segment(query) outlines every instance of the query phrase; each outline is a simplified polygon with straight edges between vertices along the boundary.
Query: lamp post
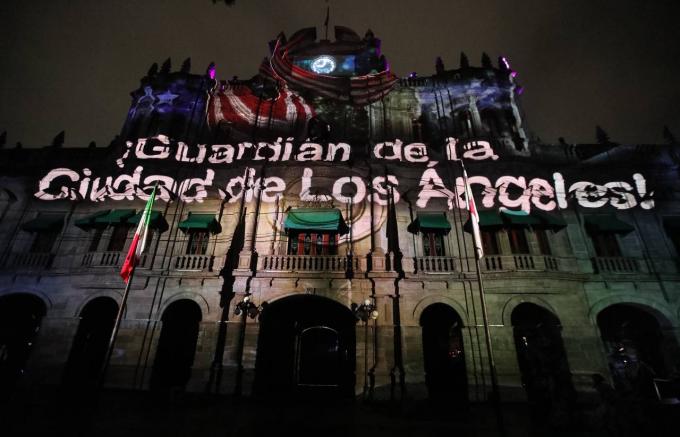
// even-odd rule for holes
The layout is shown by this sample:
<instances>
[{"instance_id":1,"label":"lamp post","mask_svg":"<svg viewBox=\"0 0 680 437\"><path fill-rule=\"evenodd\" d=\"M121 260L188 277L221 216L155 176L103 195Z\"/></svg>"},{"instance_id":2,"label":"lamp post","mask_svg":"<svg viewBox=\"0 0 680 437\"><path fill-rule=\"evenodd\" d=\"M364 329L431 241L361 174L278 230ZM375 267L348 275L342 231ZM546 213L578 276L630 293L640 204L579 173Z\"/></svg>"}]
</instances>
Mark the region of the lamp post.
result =
<instances>
[{"instance_id":1,"label":"lamp post","mask_svg":"<svg viewBox=\"0 0 680 437\"><path fill-rule=\"evenodd\" d=\"M377 308L372 298L368 298L360 305L353 303L352 305L352 309L357 320L360 320L364 322L364 375L363 396L366 400L369 389L368 380L368 324L369 320L376 320L379 315Z\"/></svg>"},{"instance_id":2,"label":"lamp post","mask_svg":"<svg viewBox=\"0 0 680 437\"><path fill-rule=\"evenodd\" d=\"M247 318L255 319L260 314L264 307L264 302L262 305L258 306L251 301L251 294L246 294L241 301L235 304L234 315L241 316L241 328L239 336L239 346L237 356L237 371L235 385L234 395L239 397L242 393L243 365L243 356L244 350L245 334L247 323Z\"/></svg>"}]
</instances>

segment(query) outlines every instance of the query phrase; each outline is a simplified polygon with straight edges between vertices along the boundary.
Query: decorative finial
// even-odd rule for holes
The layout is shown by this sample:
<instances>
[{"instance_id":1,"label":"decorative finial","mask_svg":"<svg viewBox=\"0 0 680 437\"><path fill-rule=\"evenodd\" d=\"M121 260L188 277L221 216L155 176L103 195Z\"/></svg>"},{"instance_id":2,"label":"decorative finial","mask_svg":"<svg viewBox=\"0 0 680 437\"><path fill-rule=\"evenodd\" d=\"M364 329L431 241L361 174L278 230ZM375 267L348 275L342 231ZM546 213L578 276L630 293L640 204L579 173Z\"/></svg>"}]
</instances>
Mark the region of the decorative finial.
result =
<instances>
[{"instance_id":1,"label":"decorative finial","mask_svg":"<svg viewBox=\"0 0 680 437\"><path fill-rule=\"evenodd\" d=\"M491 60L489 56L486 52L483 52L482 54L481 61L482 67L485 68L489 69L493 68Z\"/></svg>"},{"instance_id":2,"label":"decorative finial","mask_svg":"<svg viewBox=\"0 0 680 437\"><path fill-rule=\"evenodd\" d=\"M189 74L191 69L191 58L189 57L183 61L180 71L182 73Z\"/></svg>"},{"instance_id":3,"label":"decorative finial","mask_svg":"<svg viewBox=\"0 0 680 437\"><path fill-rule=\"evenodd\" d=\"M467 56L464 52L461 52L460 57L460 68L462 69L466 69L470 67L469 60Z\"/></svg>"},{"instance_id":4,"label":"decorative finial","mask_svg":"<svg viewBox=\"0 0 680 437\"><path fill-rule=\"evenodd\" d=\"M437 75L443 74L445 70L445 67L442 58L438 56L436 59L435 64L435 70Z\"/></svg>"},{"instance_id":5,"label":"decorative finial","mask_svg":"<svg viewBox=\"0 0 680 437\"><path fill-rule=\"evenodd\" d=\"M167 58L166 61L164 61L161 67L160 74L169 74L171 69L171 58Z\"/></svg>"}]
</instances>

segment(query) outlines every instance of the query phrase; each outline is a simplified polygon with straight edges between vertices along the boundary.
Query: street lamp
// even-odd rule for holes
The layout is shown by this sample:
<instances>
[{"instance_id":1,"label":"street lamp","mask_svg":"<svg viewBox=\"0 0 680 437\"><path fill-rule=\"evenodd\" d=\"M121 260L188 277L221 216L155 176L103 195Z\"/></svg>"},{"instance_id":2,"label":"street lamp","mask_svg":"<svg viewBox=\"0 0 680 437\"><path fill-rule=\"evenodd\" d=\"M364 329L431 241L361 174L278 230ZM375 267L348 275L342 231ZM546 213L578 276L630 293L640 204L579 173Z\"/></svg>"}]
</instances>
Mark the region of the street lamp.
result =
<instances>
[{"instance_id":1,"label":"street lamp","mask_svg":"<svg viewBox=\"0 0 680 437\"><path fill-rule=\"evenodd\" d=\"M379 315L377 308L372 298L368 298L360 305L353 303L352 305L352 309L356 319L364 322L364 379L363 394L365 400L369 391L368 378L368 324L369 320L376 320Z\"/></svg>"},{"instance_id":2,"label":"street lamp","mask_svg":"<svg viewBox=\"0 0 680 437\"><path fill-rule=\"evenodd\" d=\"M253 303L250 298L251 296L249 293L244 296L242 300L235 305L234 311L234 315L241 316L241 329L239 334L239 338L237 358L237 371L235 385L235 395L240 396L242 392L243 364L243 356L244 350L245 334L247 323L247 318L255 319L262 311L267 303L263 303L259 306Z\"/></svg>"}]
</instances>

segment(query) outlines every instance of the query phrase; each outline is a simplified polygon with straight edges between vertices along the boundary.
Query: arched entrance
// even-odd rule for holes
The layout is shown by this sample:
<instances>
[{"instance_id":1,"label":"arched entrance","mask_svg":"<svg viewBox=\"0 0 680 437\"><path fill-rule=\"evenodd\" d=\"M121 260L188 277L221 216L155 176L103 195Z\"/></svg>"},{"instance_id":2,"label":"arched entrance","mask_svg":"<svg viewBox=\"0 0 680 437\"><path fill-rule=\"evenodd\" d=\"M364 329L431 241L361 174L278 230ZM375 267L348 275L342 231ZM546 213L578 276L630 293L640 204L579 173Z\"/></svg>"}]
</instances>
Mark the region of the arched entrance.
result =
<instances>
[{"instance_id":1,"label":"arched entrance","mask_svg":"<svg viewBox=\"0 0 680 437\"><path fill-rule=\"evenodd\" d=\"M110 297L98 297L87 303L79 315L81 319L74 339L64 374L64 384L79 386L95 385L105 357L118 310L118 303Z\"/></svg>"},{"instance_id":2,"label":"arched entrance","mask_svg":"<svg viewBox=\"0 0 680 437\"><path fill-rule=\"evenodd\" d=\"M162 327L159 339L150 384L152 390L184 389L191 376L191 370L194 360L202 312L198 304L188 299L183 299L174 302L167 307L162 316Z\"/></svg>"},{"instance_id":3,"label":"arched entrance","mask_svg":"<svg viewBox=\"0 0 680 437\"><path fill-rule=\"evenodd\" d=\"M597 321L601 336L605 346L610 369L616 388L624 392L635 392L640 396L652 398L656 396L652 380L654 376L665 377L672 368L672 359L670 355L678 350L676 341L673 337L664 338L659 321L648 309L632 304L615 304L604 309L597 316Z\"/></svg>"},{"instance_id":4,"label":"arched entrance","mask_svg":"<svg viewBox=\"0 0 680 437\"><path fill-rule=\"evenodd\" d=\"M350 309L329 299L316 296L302 295L281 299L266 306L261 315L256 364L256 391L260 396L279 395L349 397L354 396L355 374L355 326L356 320Z\"/></svg>"},{"instance_id":5,"label":"arched entrance","mask_svg":"<svg viewBox=\"0 0 680 437\"><path fill-rule=\"evenodd\" d=\"M462 320L456 311L448 305L437 303L426 307L420 318L420 324L422 328L422 339L426 382L430 399L439 402L449 402L460 403L467 402L468 398L467 381L462 329L463 325Z\"/></svg>"},{"instance_id":6,"label":"arched entrance","mask_svg":"<svg viewBox=\"0 0 680 437\"><path fill-rule=\"evenodd\" d=\"M4 296L0 298L0 397L7 396L23 373L42 319L46 313L46 309L42 300L30 294L18 293Z\"/></svg>"},{"instance_id":7,"label":"arched entrance","mask_svg":"<svg viewBox=\"0 0 680 437\"><path fill-rule=\"evenodd\" d=\"M561 325L559 319L551 312L535 304L529 303L522 303L513 310L511 317L518 362L522 378L522 383L525 388L529 402L533 406L532 410L538 419L547 420L549 414L557 409L567 409L574 400L575 393L572 385L571 376L561 333Z\"/></svg>"}]
</instances>

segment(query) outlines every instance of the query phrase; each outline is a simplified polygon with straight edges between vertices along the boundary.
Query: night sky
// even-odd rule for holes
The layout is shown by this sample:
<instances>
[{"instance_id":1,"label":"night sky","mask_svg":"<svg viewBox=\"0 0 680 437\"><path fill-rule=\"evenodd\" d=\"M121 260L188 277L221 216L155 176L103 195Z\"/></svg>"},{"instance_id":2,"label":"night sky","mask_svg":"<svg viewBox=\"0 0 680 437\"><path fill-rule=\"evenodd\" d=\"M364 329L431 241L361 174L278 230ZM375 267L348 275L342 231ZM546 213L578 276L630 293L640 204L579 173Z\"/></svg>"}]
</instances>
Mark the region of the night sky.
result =
<instances>
[{"instance_id":1,"label":"night sky","mask_svg":"<svg viewBox=\"0 0 680 437\"><path fill-rule=\"evenodd\" d=\"M465 52L475 66L484 50L495 60L500 55L507 56L525 90L522 101L529 130L546 142L556 142L561 135L569 142L593 142L596 123L604 127L614 142L660 143L664 124L680 138L680 7L677 1L643 0L601 1L597 0L467 1L443 0L394 1L332 0L330 25L346 25L361 35L370 27L383 42L383 51L398 77L415 70L422 76L433 74L435 57L443 57L446 68L457 68L460 50ZM0 131L8 131L8 147L20 140L25 146L47 145L60 130L66 130L66 146L86 146L92 139L103 147L119 132L130 103L129 92L136 88L151 64L172 57L174 71L187 56L192 58L193 72L203 72L210 61L216 61L218 78L250 78L267 52L267 42L283 30L288 35L301 28L323 23L327 6L324 0L237 0L233 8L206 0L151 0L119 1L71 0L53 1L1 0L0 5Z\"/></svg>"}]
</instances>

